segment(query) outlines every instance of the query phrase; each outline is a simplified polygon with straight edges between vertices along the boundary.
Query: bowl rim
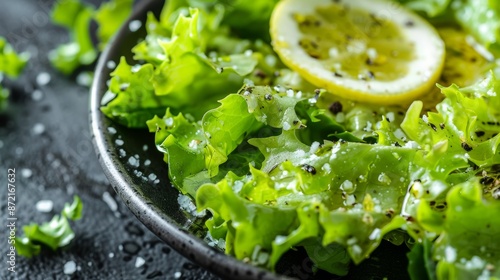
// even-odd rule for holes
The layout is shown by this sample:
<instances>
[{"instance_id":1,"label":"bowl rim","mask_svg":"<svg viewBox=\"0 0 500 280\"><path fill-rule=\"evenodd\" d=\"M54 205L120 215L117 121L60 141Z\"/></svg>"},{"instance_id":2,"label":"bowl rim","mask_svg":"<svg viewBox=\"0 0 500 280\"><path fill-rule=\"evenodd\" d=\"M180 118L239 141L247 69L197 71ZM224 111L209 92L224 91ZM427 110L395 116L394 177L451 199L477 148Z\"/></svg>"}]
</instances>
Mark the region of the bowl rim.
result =
<instances>
[{"instance_id":1,"label":"bowl rim","mask_svg":"<svg viewBox=\"0 0 500 280\"><path fill-rule=\"evenodd\" d=\"M89 110L89 119L92 142L99 161L106 176L113 188L140 222L163 241L182 255L208 270L221 277L229 278L248 279L293 279L283 275L278 275L270 271L245 263L214 249L201 239L183 229L172 219L146 198L140 196L134 188L134 184L130 175L123 166L118 164L108 151L115 146L105 136L107 128L104 124L105 115L100 110L102 97L107 87L106 83L109 79L109 70L105 69L107 63L116 53L120 52L120 43L127 33L131 32L128 27L131 21L138 20L147 13L158 0L146 0L139 3L134 7L134 11L107 45L99 57L94 73L94 77L90 91Z\"/></svg>"}]
</instances>

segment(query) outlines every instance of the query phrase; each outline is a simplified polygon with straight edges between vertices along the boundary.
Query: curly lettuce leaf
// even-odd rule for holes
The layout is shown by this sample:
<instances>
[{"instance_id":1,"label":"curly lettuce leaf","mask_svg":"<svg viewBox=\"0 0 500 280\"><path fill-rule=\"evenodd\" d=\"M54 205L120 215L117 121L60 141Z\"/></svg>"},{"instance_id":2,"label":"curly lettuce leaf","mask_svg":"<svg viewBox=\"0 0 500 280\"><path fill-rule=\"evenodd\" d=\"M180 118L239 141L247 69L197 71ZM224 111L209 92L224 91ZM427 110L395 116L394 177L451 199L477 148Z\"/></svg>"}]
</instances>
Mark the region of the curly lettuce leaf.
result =
<instances>
[{"instance_id":1,"label":"curly lettuce leaf","mask_svg":"<svg viewBox=\"0 0 500 280\"><path fill-rule=\"evenodd\" d=\"M242 55L241 53L229 53L225 51L242 51L242 48L252 46L248 41L230 37L228 29L218 26L224 9L216 8L211 10L197 9L190 9L183 6L174 11L165 8L159 22L150 13L147 24L148 34L145 40L137 45L133 50L135 59L142 59L147 62L139 67L147 67L153 70L150 76L129 83L132 88L147 88L142 93L129 91L121 92L115 88L110 87L110 92L117 96L123 96L119 99L113 99L109 102L105 102L103 109L108 117L114 118L123 124L136 127L146 126L143 118L136 118L136 110L141 110L141 116L145 116L148 110L142 110L143 105L135 105L127 101L140 94L142 101L148 100L149 107L168 107L175 113L181 112L192 115L196 119L201 119L205 112L216 107L219 100L229 93L237 91L243 83L244 79L250 76L259 66L264 64L264 55L257 51ZM133 75L131 67L129 73L121 71L122 80L131 80L126 77ZM230 50L220 49L227 43L238 48ZM166 11L176 16L174 21L165 15ZM159 113L150 110L149 119ZM130 120L126 122L120 120L124 118ZM119 114L110 112L119 110ZM208 42L214 42L211 46ZM173 5L178 2L172 1Z\"/></svg>"},{"instance_id":2,"label":"curly lettuce leaf","mask_svg":"<svg viewBox=\"0 0 500 280\"><path fill-rule=\"evenodd\" d=\"M417 240L435 240L430 249L424 243L425 256L418 261L424 261L428 265L437 262L435 273L437 279L468 279L482 277L498 277L498 256L488 250L492 248L496 253L496 243L489 237L495 235L494 224L498 209L498 201L494 199L498 183L498 165L500 161L500 125L498 105L500 101L499 88L496 76L492 72L486 79L472 86L461 88L454 85L441 89L446 98L436 107L437 111L420 116L421 103L417 102L410 107L402 126L409 138L414 141L420 151L414 161L412 172L414 181L411 190L405 198L405 214L413 216L415 223L409 228L418 227L410 232ZM428 268L429 276L433 276L432 269ZM433 252L430 260L429 249Z\"/></svg>"},{"instance_id":3,"label":"curly lettuce leaf","mask_svg":"<svg viewBox=\"0 0 500 280\"><path fill-rule=\"evenodd\" d=\"M278 0L263 0L251 1L251 2L243 0L228 0L226 1L228 9L227 16L223 18L223 23L231 27L233 31L242 37L249 38L259 38L270 42L269 27L269 19L274 8Z\"/></svg>"},{"instance_id":4,"label":"curly lettuce leaf","mask_svg":"<svg viewBox=\"0 0 500 280\"><path fill-rule=\"evenodd\" d=\"M7 41L6 39L0 36L0 110L2 110L6 104L8 98L10 94L9 90L1 86L1 82L2 82L5 75L11 78L15 78L18 77L25 67L29 58L29 54L25 53L18 54Z\"/></svg>"},{"instance_id":5,"label":"curly lettuce leaf","mask_svg":"<svg viewBox=\"0 0 500 280\"><path fill-rule=\"evenodd\" d=\"M42 223L41 225L34 223L24 226L23 227L24 236L15 239L15 246L18 254L27 257L31 257L40 253L42 246L48 247L54 251L61 247L68 245L72 241L75 236L75 234L70 225L69 220L75 221L81 219L82 215L83 207L81 200L78 196L74 196L74 200L72 204L66 203L60 215L55 215L50 222Z\"/></svg>"},{"instance_id":6,"label":"curly lettuce leaf","mask_svg":"<svg viewBox=\"0 0 500 280\"><path fill-rule=\"evenodd\" d=\"M498 113L498 106L500 98L497 92L498 87L496 77L492 74L477 85L462 89L454 85L441 89L446 98L436 106L437 112L430 112L421 118L422 102L414 102L408 110L406 117L401 126L404 131L413 142L423 150L416 162L412 180L419 180L428 191L431 197L435 198L448 189L448 184L454 184L465 181L479 172L475 169L479 167L487 171L500 160L499 154L500 140L500 128L497 124L500 120Z\"/></svg>"},{"instance_id":7,"label":"curly lettuce leaf","mask_svg":"<svg viewBox=\"0 0 500 280\"><path fill-rule=\"evenodd\" d=\"M78 0L70 0L66 1L56 2L52 11L52 18L53 22L68 29L70 34L70 42L61 45L49 53L50 60L54 67L65 74L70 74L81 65L89 65L94 62L97 57L97 52L90 37L90 25L93 17L94 11L93 7L82 3Z\"/></svg>"},{"instance_id":8,"label":"curly lettuce leaf","mask_svg":"<svg viewBox=\"0 0 500 280\"><path fill-rule=\"evenodd\" d=\"M350 257L357 263L367 257L378 245L385 233L400 227L404 222L403 218L393 216L401 207L401 202L407 190L408 167L415 152L411 149L355 143L335 144L328 142L316 151L298 141L292 131L283 131L282 136L260 139L251 139L250 143L257 145L265 157L262 171L251 168L251 177L236 178L230 175L217 184L204 184L197 193L197 202L200 209L208 209L217 217L207 223L210 231L214 229L214 224L218 230L222 223L227 227L226 245L236 253L243 245L233 239L244 229L245 235L252 236L259 234L246 227L242 230L238 226L244 221L252 221L250 208L262 205L274 211L286 211L309 207L315 211L315 215L304 215L302 219L297 218L294 226L287 224L278 230L287 232L276 235L266 236L267 240L256 239L246 240L247 244L260 244L261 249L270 254L271 262L267 264L271 269L283 253L292 247L300 245L315 234L320 234L322 239L320 248L334 244L339 244L346 249ZM240 202L228 202L220 206L219 196L227 196ZM249 254L239 253L236 257L248 257L257 263L259 259L253 259ZM342 257L337 264L341 266L345 261ZM217 197L212 202L207 197ZM229 211L219 207L231 207ZM271 242L273 246L262 246ZM244 253L249 252L245 245ZM224 215L226 211L232 216ZM307 205L312 203L317 206Z\"/></svg>"},{"instance_id":9,"label":"curly lettuce leaf","mask_svg":"<svg viewBox=\"0 0 500 280\"><path fill-rule=\"evenodd\" d=\"M165 112L165 107L168 106L168 99L157 97L154 93L153 87L149 81L153 74L153 65L147 64L140 66L130 66L123 57L116 68L111 74L111 78L108 91L104 97L111 101L104 100L105 104L101 107L101 111L107 116L124 125L131 127L144 127L147 120L151 119L156 114L160 114Z\"/></svg>"},{"instance_id":10,"label":"curly lettuce leaf","mask_svg":"<svg viewBox=\"0 0 500 280\"><path fill-rule=\"evenodd\" d=\"M497 266L500 265L498 253L500 249L495 237L500 233L500 224L496 218L500 213L500 205L499 201L483 195L483 187L476 178L453 187L446 196L447 207L441 214L444 218L437 217L435 211L429 209L428 205L429 201L423 201L419 209L419 220L435 222L432 227L423 222L424 227L431 232L435 232L438 236L432 247L432 257L437 263L436 271L437 279L477 279L481 277L495 277L500 277L500 271Z\"/></svg>"},{"instance_id":11,"label":"curly lettuce leaf","mask_svg":"<svg viewBox=\"0 0 500 280\"><path fill-rule=\"evenodd\" d=\"M300 98L290 97L285 94L274 91L270 87L252 86L245 86L236 94L230 94L220 101L220 106L206 112L199 122L191 116L189 120L182 115L174 116L169 109L163 118L155 117L147 122L150 132L156 132L155 137L158 148L165 153L165 160L169 165L169 174L174 183L183 191L191 194L194 188L193 183L205 183L219 174L221 167L223 170L220 179L230 170L237 169L244 169L248 171L248 163L252 162L260 167L260 154L255 148L248 145L243 141L256 134L267 135L274 133L264 127L279 128L288 125L287 129L298 127L302 124L298 119L293 108Z\"/></svg>"},{"instance_id":12,"label":"curly lettuce leaf","mask_svg":"<svg viewBox=\"0 0 500 280\"><path fill-rule=\"evenodd\" d=\"M407 255L409 261L408 270L410 278L416 280L435 280L436 278L435 267L436 265L432 258L432 241L428 239L424 239L422 243L418 243L414 244L412 249Z\"/></svg>"},{"instance_id":13,"label":"curly lettuce leaf","mask_svg":"<svg viewBox=\"0 0 500 280\"><path fill-rule=\"evenodd\" d=\"M12 78L19 76L25 66L30 56L26 53L17 54L11 45L2 37L0 37L0 73Z\"/></svg>"},{"instance_id":14,"label":"curly lettuce leaf","mask_svg":"<svg viewBox=\"0 0 500 280\"><path fill-rule=\"evenodd\" d=\"M113 0L106 2L102 3L101 5L95 13L94 18L98 25L97 35L99 39L99 48L102 50L106 45L112 37L125 21L129 16L132 12L133 0Z\"/></svg>"}]
</instances>

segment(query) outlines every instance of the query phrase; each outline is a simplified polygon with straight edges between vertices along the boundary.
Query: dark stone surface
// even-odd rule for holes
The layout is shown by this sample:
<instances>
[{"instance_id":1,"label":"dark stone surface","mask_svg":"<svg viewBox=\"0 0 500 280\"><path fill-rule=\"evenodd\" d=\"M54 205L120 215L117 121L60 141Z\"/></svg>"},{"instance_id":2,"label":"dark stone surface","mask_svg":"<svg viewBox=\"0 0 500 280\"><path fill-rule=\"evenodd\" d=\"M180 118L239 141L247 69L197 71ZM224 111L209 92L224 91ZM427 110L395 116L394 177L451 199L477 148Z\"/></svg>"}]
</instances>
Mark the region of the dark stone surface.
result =
<instances>
[{"instance_id":1,"label":"dark stone surface","mask_svg":"<svg viewBox=\"0 0 500 280\"><path fill-rule=\"evenodd\" d=\"M219 279L208 272L187 260L169 247L143 226L116 195L105 176L95 154L90 137L88 118L89 88L76 84L76 75L68 77L56 72L50 65L47 57L48 51L67 40L67 33L62 29L51 24L48 16L54 0L22 0L14 1L0 0L0 36L5 37L19 51L27 51L32 55L29 63L21 77L17 81L4 80L3 84L12 91L7 109L0 113L0 210L2 214L2 227L0 231L1 279ZM15 168L16 174L16 217L17 235L22 236L21 226L33 222L44 222L49 220L62 209L65 202L71 202L74 194L78 194L84 202L83 219L72 224L77 237L67 246L55 252L47 251L39 256L29 259L16 256L16 275L7 271L8 231L5 225L7 221L7 172L8 168ZM52 200L54 205L50 213L37 212L35 205L39 200ZM48 73L51 78L47 85L38 85L36 79L40 73ZM71 261L76 264L77 270L71 274L64 274L64 265ZM146 261L142 266L136 267L137 259ZM103 1L91 1L96 5Z\"/></svg>"}]
</instances>

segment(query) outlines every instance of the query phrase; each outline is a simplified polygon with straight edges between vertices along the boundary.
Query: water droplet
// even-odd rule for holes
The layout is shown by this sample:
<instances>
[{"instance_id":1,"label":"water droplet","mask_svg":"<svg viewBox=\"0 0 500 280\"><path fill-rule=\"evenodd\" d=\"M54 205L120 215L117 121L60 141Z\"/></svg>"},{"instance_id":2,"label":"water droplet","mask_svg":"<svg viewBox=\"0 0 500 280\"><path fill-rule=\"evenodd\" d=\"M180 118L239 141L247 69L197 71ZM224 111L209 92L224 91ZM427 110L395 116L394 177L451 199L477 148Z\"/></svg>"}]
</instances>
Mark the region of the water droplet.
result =
<instances>
[{"instance_id":1,"label":"water droplet","mask_svg":"<svg viewBox=\"0 0 500 280\"><path fill-rule=\"evenodd\" d=\"M116 145L118 146L122 146L124 143L124 141L120 139L116 139L115 142Z\"/></svg>"},{"instance_id":2,"label":"water droplet","mask_svg":"<svg viewBox=\"0 0 500 280\"><path fill-rule=\"evenodd\" d=\"M108 69L114 69L116 67L116 63L112 60L108 60L110 61L107 61L106 66Z\"/></svg>"},{"instance_id":3,"label":"water droplet","mask_svg":"<svg viewBox=\"0 0 500 280\"><path fill-rule=\"evenodd\" d=\"M73 261L69 261L64 264L64 268L63 270L65 274L73 274L76 270L76 263Z\"/></svg>"},{"instance_id":4,"label":"water droplet","mask_svg":"<svg viewBox=\"0 0 500 280\"><path fill-rule=\"evenodd\" d=\"M148 177L149 180L154 181L157 179L157 175L153 173L151 173Z\"/></svg>"},{"instance_id":5,"label":"water droplet","mask_svg":"<svg viewBox=\"0 0 500 280\"><path fill-rule=\"evenodd\" d=\"M43 86L46 85L50 82L51 78L50 74L46 72L42 72L38 74L36 78L36 82L39 86Z\"/></svg>"},{"instance_id":6,"label":"water droplet","mask_svg":"<svg viewBox=\"0 0 500 280\"><path fill-rule=\"evenodd\" d=\"M114 257L114 253L110 252L108 256L110 257L108 258L113 258Z\"/></svg>"},{"instance_id":7,"label":"water droplet","mask_svg":"<svg viewBox=\"0 0 500 280\"><path fill-rule=\"evenodd\" d=\"M136 258L135 267L138 268L144 265L146 261L141 257L138 257Z\"/></svg>"},{"instance_id":8,"label":"water droplet","mask_svg":"<svg viewBox=\"0 0 500 280\"><path fill-rule=\"evenodd\" d=\"M175 272L174 274L174 278L177 279L179 279L182 275L182 273L180 272Z\"/></svg>"},{"instance_id":9,"label":"water droplet","mask_svg":"<svg viewBox=\"0 0 500 280\"><path fill-rule=\"evenodd\" d=\"M21 173L22 177L27 178L31 177L32 175L32 170L27 168L23 168L21 171Z\"/></svg>"},{"instance_id":10,"label":"water droplet","mask_svg":"<svg viewBox=\"0 0 500 280\"><path fill-rule=\"evenodd\" d=\"M131 32L135 32L136 31L142 26L142 22L138 20L134 20L129 23L129 29Z\"/></svg>"},{"instance_id":11,"label":"water droplet","mask_svg":"<svg viewBox=\"0 0 500 280\"><path fill-rule=\"evenodd\" d=\"M117 132L117 130L113 127L108 127L107 129L110 134L116 134Z\"/></svg>"},{"instance_id":12,"label":"water droplet","mask_svg":"<svg viewBox=\"0 0 500 280\"><path fill-rule=\"evenodd\" d=\"M149 166L151 163L152 162L148 159L147 158L144 162L145 167L146 166Z\"/></svg>"},{"instance_id":13,"label":"water droplet","mask_svg":"<svg viewBox=\"0 0 500 280\"><path fill-rule=\"evenodd\" d=\"M53 201L49 200L41 200L36 203L36 209L40 212L47 213L51 211L52 211L53 207Z\"/></svg>"},{"instance_id":14,"label":"water droplet","mask_svg":"<svg viewBox=\"0 0 500 280\"><path fill-rule=\"evenodd\" d=\"M138 160L136 160L138 159L134 157L130 157L128 160L129 165L133 167L137 167L135 168L139 167L140 164Z\"/></svg>"},{"instance_id":15,"label":"water droplet","mask_svg":"<svg viewBox=\"0 0 500 280\"><path fill-rule=\"evenodd\" d=\"M116 202L113 198L108 192L104 192L102 196L102 198L104 201L113 212L117 211L118 207Z\"/></svg>"},{"instance_id":16,"label":"water droplet","mask_svg":"<svg viewBox=\"0 0 500 280\"><path fill-rule=\"evenodd\" d=\"M43 97L43 93L42 91L37 89L33 91L31 96L34 101L40 101Z\"/></svg>"},{"instance_id":17,"label":"water droplet","mask_svg":"<svg viewBox=\"0 0 500 280\"><path fill-rule=\"evenodd\" d=\"M39 135L45 132L45 127L44 125L40 123L37 123L34 125L32 130L35 135Z\"/></svg>"},{"instance_id":18,"label":"water droplet","mask_svg":"<svg viewBox=\"0 0 500 280\"><path fill-rule=\"evenodd\" d=\"M22 147L17 147L15 150L16 155L22 155L24 151Z\"/></svg>"},{"instance_id":19,"label":"water droplet","mask_svg":"<svg viewBox=\"0 0 500 280\"><path fill-rule=\"evenodd\" d=\"M88 72L80 72L76 78L76 81L78 85L86 87L90 87L92 83L93 80L92 73Z\"/></svg>"}]
</instances>

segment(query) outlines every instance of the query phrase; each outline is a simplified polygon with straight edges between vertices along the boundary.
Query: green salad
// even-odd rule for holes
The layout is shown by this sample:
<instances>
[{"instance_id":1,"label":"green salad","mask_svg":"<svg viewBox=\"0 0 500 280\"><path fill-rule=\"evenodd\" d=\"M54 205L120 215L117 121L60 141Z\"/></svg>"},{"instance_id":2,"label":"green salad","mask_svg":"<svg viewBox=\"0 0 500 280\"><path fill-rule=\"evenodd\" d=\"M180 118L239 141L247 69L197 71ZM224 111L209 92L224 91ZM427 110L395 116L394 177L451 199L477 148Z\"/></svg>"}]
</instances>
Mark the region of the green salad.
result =
<instances>
[{"instance_id":1,"label":"green salad","mask_svg":"<svg viewBox=\"0 0 500 280\"><path fill-rule=\"evenodd\" d=\"M338 275L347 275L350 266L366 260L384 239L398 245L410 247L408 272L413 279L500 279L500 129L500 82L496 60L500 52L500 2L484 0L404 0L385 3L418 14L434 27L443 41L446 54L437 85L416 99L394 105L385 105L353 100L318 84L286 65L276 51L280 48L270 34L270 22L277 0L220 0L171 0L166 3L158 19L151 12L144 24L148 35L132 49L134 61L131 65L123 57L112 73L108 90L103 99L102 113L121 124L133 128L148 128L155 136L156 148L164 154L165 168L171 182L181 193L193 198L199 211L207 210L211 215L206 224L208 234L226 253L246 262L272 270L286 251L303 247L316 268ZM335 5L343 5L341 1L329 1ZM346 48L351 54L359 49ZM308 21L297 16L299 23ZM377 78L377 72L367 78Z\"/></svg>"}]
</instances>

